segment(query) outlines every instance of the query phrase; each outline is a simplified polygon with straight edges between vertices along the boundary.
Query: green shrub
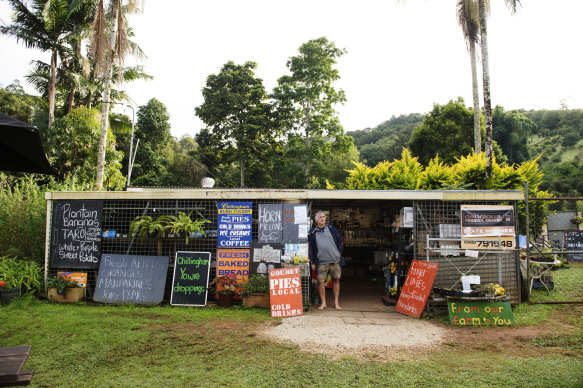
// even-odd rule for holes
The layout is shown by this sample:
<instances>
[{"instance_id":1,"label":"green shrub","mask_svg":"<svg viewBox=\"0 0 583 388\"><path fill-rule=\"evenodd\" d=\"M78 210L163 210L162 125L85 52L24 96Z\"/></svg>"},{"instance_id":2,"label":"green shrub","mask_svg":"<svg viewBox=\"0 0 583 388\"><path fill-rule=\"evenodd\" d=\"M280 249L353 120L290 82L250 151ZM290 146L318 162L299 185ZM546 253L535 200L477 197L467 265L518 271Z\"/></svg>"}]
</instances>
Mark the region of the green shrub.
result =
<instances>
[{"instance_id":1,"label":"green shrub","mask_svg":"<svg viewBox=\"0 0 583 388\"><path fill-rule=\"evenodd\" d=\"M0 257L0 281L9 281L14 286L19 288L24 287L27 293L35 293L41 290L43 283L43 268L37 263L30 260L20 260L15 258L5 257Z\"/></svg>"}]
</instances>

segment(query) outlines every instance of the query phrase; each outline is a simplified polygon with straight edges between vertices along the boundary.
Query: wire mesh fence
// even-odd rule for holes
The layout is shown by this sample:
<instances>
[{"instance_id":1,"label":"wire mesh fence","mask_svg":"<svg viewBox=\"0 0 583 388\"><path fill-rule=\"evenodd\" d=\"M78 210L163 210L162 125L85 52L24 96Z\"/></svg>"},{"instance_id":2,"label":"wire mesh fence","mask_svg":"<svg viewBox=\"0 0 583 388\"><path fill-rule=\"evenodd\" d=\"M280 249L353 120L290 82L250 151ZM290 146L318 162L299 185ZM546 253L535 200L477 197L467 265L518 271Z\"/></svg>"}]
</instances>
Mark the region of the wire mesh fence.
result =
<instances>
[{"instance_id":1,"label":"wire mesh fence","mask_svg":"<svg viewBox=\"0 0 583 388\"><path fill-rule=\"evenodd\" d=\"M518 271L518 261L517 252L512 246L507 249L495 249L491 246L487 249L471 250L462 248L461 229L461 206L470 204L487 206L501 204L492 202L450 201L444 202L428 201L414 203L415 210L416 252L415 256L439 263L438 273L434 283L435 288L450 289L461 289L460 276L479 275L481 284L493 283L501 285L505 290L510 302L514 304L520 303L521 293ZM438 303L446 301L438 295L434 294L431 301ZM473 256L471 252L478 253Z\"/></svg>"},{"instance_id":2,"label":"wire mesh fence","mask_svg":"<svg viewBox=\"0 0 583 388\"><path fill-rule=\"evenodd\" d=\"M211 265L209 279L216 278L216 259L218 228L218 201L212 200L158 200L103 200L102 231L115 231L111 238L101 237L101 254L110 254L162 256L167 256L169 261L165 290L164 301L169 302L171 294L175 254L180 251L211 252ZM167 215L177 216L179 212L192 215L193 219L202 217L210 221L204 225L205 235L197 235L188 239L184 236L179 237L170 233L163 236L140 237L135 233L130 233L130 226L133 220L141 216L149 216L153 219ZM75 268L57 267L49 266L48 276L56 276L58 272L87 272L86 292L89 299L93 297L97 281L98 270L80 270ZM257 241L258 229L257 217L253 217L252 228L252 241ZM252 202L252 214L258 214L258 202L251 199L237 199L241 202ZM267 199L261 200L261 204L280 204L284 201ZM209 299L214 301L214 294L209 293Z\"/></svg>"},{"instance_id":3,"label":"wire mesh fence","mask_svg":"<svg viewBox=\"0 0 583 388\"><path fill-rule=\"evenodd\" d=\"M546 231L537 239L530 238L530 242L521 251L521 274L527 285L528 301L536 303L583 303L583 231L580 227L582 219L576 202L583 201L583 198L563 198L563 206L570 210L555 211L548 215ZM528 201L548 201L557 199L545 198L529 198Z\"/></svg>"}]
</instances>

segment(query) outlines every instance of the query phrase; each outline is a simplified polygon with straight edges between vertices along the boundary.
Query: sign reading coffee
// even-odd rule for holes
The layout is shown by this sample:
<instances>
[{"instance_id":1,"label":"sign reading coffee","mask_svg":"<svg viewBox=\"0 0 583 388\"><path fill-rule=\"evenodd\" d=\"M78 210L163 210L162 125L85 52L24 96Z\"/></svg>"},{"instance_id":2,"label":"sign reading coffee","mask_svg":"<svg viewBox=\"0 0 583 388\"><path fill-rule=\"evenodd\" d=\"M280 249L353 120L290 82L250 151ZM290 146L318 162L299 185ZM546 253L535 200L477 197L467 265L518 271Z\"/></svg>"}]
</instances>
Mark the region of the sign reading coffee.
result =
<instances>
[{"instance_id":1,"label":"sign reading coffee","mask_svg":"<svg viewBox=\"0 0 583 388\"><path fill-rule=\"evenodd\" d=\"M101 231L103 202L96 200L59 200L54 202L53 209L53 218L51 236L51 249L50 253L51 267L56 268L73 268L94 269L99 268L101 244Z\"/></svg>"},{"instance_id":2,"label":"sign reading coffee","mask_svg":"<svg viewBox=\"0 0 583 388\"><path fill-rule=\"evenodd\" d=\"M251 246L252 232L252 202L218 202L218 233L217 246L220 248L248 248Z\"/></svg>"}]
</instances>

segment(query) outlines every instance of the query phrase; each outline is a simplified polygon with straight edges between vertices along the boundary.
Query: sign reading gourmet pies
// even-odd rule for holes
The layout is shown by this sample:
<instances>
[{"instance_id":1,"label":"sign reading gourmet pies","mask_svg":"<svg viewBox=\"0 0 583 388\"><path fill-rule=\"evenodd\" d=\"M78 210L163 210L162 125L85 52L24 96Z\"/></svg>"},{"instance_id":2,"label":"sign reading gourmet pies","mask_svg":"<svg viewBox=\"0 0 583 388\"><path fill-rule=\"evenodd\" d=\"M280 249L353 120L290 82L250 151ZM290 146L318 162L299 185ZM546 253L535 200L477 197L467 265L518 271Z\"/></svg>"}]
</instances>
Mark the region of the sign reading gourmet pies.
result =
<instances>
[{"instance_id":1,"label":"sign reading gourmet pies","mask_svg":"<svg viewBox=\"0 0 583 388\"><path fill-rule=\"evenodd\" d=\"M461 205L461 249L483 250L494 249L515 249L515 229L514 210L513 206L497 205Z\"/></svg>"}]
</instances>

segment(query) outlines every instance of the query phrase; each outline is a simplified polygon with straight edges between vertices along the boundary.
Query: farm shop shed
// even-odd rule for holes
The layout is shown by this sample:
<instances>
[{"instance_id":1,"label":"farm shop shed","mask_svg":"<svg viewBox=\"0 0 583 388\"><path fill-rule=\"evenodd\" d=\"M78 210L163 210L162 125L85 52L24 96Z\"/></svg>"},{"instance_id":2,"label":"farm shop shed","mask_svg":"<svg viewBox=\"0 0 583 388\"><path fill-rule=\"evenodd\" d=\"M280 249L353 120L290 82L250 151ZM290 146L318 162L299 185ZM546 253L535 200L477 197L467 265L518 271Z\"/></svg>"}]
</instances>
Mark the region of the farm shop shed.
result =
<instances>
[{"instance_id":1,"label":"farm shop shed","mask_svg":"<svg viewBox=\"0 0 583 388\"><path fill-rule=\"evenodd\" d=\"M252 202L251 242L258 242L258 209L260 204L306 204L310 218L316 210L324 210L332 223L340 230L345 242L345 256L347 264L342 273L343 297L369 293L378 294L378 299L392 287L401 288L410 259L435 261L441 264L433 287L448 288L460 288L459 279L462 274L480 275L482 283L500 283L507 291L513 304L520 303L519 257L515 242L505 249L471 249L471 255L461 246L460 231L461 207L470 205L489 206L510 205L514 212L514 229L518 232L517 201L524 199L521 191L407 191L295 190L255 189L148 189L132 188L123 192L47 192L47 220L46 261L47 275L53 276L58 272L88 272L87 297L91 298L95 288L98 262L87 265L88 260L99 261L100 254L117 254L167 256L169 261L164 300L169 301L175 253L179 251L210 252L212 261L210 278L215 276L218 224L217 206L219 202ZM69 266L60 264L51 256L55 254L55 234L59 232L54 209L63 210L63 205L69 203L88 203L83 209L96 217L98 233L93 233L92 241L82 254L91 256L81 264ZM177 215L179 211L208 219L210 223L205 224L206 237L190 238L187 245L184 237L142 238L130 235L130 223L139 216ZM399 267L395 276L384 277L383 271L388 260L395 261ZM444 302L438 295L431 295L429 303Z\"/></svg>"}]
</instances>

